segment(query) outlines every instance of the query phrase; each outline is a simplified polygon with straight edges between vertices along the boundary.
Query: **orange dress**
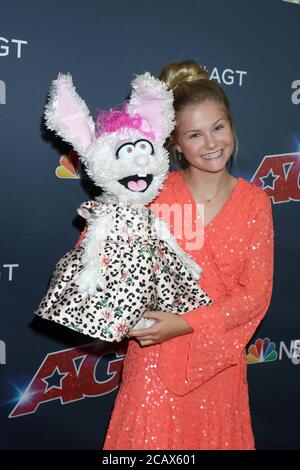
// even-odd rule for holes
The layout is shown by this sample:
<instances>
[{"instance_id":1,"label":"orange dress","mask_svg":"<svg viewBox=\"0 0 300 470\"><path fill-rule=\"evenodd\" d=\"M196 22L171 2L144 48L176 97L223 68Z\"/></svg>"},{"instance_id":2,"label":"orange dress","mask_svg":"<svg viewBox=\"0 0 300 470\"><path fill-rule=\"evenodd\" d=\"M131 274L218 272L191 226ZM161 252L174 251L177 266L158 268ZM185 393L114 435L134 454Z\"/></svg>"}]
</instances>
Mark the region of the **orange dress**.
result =
<instances>
[{"instance_id":1,"label":"orange dress","mask_svg":"<svg viewBox=\"0 0 300 470\"><path fill-rule=\"evenodd\" d=\"M197 309L185 314L184 318L193 329L192 333L174 338L159 345L141 348L135 340L130 340L124 366L122 382L115 404L103 449L108 450L140 449L151 450L214 450L235 449L252 450L255 446L252 432L248 398L245 349L268 308L272 289L273 265L273 229L270 199L262 190L242 179L238 179L230 197L216 217L205 228L203 249L189 253L204 268L200 284L214 301L213 305ZM181 172L174 172L169 175L163 190L154 203L189 205L196 209L195 203ZM187 239L177 240L182 247L186 249Z\"/></svg>"}]
</instances>

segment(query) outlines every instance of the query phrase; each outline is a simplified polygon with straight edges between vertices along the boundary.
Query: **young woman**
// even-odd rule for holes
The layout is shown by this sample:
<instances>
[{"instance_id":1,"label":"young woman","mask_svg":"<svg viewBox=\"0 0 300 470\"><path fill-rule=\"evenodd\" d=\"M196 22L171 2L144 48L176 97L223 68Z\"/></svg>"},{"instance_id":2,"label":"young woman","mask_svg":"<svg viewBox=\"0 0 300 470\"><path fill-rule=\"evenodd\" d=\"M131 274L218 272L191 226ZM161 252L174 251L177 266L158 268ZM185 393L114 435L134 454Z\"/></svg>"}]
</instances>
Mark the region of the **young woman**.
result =
<instances>
[{"instance_id":1,"label":"young woman","mask_svg":"<svg viewBox=\"0 0 300 470\"><path fill-rule=\"evenodd\" d=\"M201 249L191 250L184 232L178 242L204 268L200 284L214 301L211 306L199 308L181 316L162 312L147 312L146 316L157 321L151 328L132 332L124 365L123 378L111 419L104 446L105 450L124 449L202 450L243 449L254 449L248 400L245 348L268 309L272 288L273 264L273 231L270 199L264 192L241 178L237 179L230 175L227 168L236 146L235 130L227 98L219 85L208 79L207 71L193 61L167 65L160 76L175 94L176 127L169 144L182 169L170 173L163 190L153 204L177 204L184 208L191 206L193 214L197 215L196 204L204 204L204 243Z\"/></svg>"}]
</instances>

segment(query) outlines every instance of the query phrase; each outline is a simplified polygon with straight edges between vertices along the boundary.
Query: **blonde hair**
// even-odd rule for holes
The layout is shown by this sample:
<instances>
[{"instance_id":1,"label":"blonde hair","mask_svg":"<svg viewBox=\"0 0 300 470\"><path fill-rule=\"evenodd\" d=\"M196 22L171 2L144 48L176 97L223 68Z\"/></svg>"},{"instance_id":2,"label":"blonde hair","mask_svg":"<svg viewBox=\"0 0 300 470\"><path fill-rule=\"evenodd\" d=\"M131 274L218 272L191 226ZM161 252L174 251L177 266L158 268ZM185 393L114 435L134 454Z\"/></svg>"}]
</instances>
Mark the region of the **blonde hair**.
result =
<instances>
[{"instance_id":1,"label":"blonde hair","mask_svg":"<svg viewBox=\"0 0 300 470\"><path fill-rule=\"evenodd\" d=\"M174 97L174 107L176 115L185 107L201 103L208 100L220 104L223 108L229 121L234 137L235 143L235 147L233 155L230 160L235 160L238 148L238 142L236 134L234 120L230 108L229 100L221 87L215 82L209 79L208 71L203 67L192 60L179 63L171 63L164 67L159 77L167 85L169 89L173 91ZM177 166L185 168L188 164L184 157L178 153L174 147L174 138L176 134L176 127L167 143L173 162Z\"/></svg>"}]
</instances>

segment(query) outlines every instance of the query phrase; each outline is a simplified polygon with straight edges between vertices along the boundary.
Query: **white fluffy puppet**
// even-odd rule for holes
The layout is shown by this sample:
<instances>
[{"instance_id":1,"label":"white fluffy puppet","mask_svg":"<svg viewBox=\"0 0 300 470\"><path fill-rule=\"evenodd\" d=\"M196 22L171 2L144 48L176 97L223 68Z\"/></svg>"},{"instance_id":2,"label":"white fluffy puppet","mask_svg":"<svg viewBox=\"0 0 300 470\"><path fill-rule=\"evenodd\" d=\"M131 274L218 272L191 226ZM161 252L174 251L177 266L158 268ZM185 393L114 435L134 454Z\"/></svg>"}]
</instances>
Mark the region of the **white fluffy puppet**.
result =
<instances>
[{"instance_id":1,"label":"white fluffy puppet","mask_svg":"<svg viewBox=\"0 0 300 470\"><path fill-rule=\"evenodd\" d=\"M144 206L151 202L158 193L167 174L169 165L168 154L163 145L174 127L173 95L161 81L147 73L136 77L132 83L133 89L130 99L122 108L100 113L97 122L97 131L86 104L77 94L70 75L60 75L53 83L45 114L47 127L71 144L78 153L95 185L102 188L104 194L96 200L83 203L77 211L87 220L87 233L80 246L68 252L57 264L46 295L35 313L46 319L54 321L87 335L109 341L119 341L133 328L149 327L154 321L141 318L147 309L179 313L184 313L200 306L210 304L211 300L195 281L200 277L201 268L177 244L166 223L156 217Z\"/></svg>"}]
</instances>

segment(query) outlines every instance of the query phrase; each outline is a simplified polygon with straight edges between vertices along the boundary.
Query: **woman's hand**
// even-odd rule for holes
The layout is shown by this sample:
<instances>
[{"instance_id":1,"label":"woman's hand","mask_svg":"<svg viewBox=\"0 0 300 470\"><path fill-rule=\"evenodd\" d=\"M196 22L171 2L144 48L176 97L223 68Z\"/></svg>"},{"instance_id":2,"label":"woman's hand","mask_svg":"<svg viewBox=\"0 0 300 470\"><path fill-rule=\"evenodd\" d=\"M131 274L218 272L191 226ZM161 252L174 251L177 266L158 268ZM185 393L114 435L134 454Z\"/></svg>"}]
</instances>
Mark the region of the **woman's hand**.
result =
<instances>
[{"instance_id":1,"label":"woman's hand","mask_svg":"<svg viewBox=\"0 0 300 470\"><path fill-rule=\"evenodd\" d=\"M139 342L141 346L146 346L158 344L171 339L175 337L193 332L193 330L183 318L182 316L166 312L147 311L144 315L145 318L150 318L156 320L156 324L148 328L133 331L129 332L128 337L134 337Z\"/></svg>"}]
</instances>

